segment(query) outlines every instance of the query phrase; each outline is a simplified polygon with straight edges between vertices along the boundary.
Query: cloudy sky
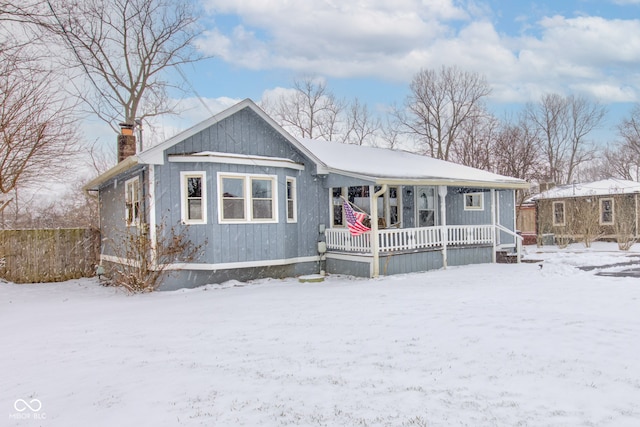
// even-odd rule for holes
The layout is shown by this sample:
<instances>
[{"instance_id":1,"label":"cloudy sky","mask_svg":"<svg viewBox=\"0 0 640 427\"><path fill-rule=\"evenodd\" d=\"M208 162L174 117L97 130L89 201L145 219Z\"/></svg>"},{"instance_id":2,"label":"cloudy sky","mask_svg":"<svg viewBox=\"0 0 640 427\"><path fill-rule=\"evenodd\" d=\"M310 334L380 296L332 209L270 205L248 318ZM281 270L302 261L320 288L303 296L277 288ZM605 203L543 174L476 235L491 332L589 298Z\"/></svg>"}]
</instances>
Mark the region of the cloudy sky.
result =
<instances>
[{"instance_id":1,"label":"cloudy sky","mask_svg":"<svg viewBox=\"0 0 640 427\"><path fill-rule=\"evenodd\" d=\"M535 2L506 0L202 0L206 13L202 20L206 30L198 45L202 52L213 57L183 70L194 91L185 105L193 107L182 117L193 123L209 115L195 98L196 93L215 111L235 100L249 97L257 101L266 93L279 87L290 87L293 79L311 75L325 78L328 86L336 95L349 99L356 97L376 108L404 101L411 78L420 68L438 68L445 64L484 74L493 88L489 106L497 113L516 108L549 92L584 95L607 105L609 112L606 130L614 137L611 127L640 99L640 0L540 0Z\"/></svg>"}]
</instances>

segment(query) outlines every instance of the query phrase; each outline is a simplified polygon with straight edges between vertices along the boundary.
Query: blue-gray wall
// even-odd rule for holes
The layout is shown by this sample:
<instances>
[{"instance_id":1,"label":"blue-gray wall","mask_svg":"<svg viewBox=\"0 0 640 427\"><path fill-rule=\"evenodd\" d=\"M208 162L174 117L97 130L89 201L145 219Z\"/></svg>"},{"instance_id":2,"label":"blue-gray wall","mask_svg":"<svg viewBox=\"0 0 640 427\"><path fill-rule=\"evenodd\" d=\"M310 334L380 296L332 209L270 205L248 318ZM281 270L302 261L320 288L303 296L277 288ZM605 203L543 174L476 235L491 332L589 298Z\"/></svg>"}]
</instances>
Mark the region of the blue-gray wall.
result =
<instances>
[{"instance_id":1,"label":"blue-gray wall","mask_svg":"<svg viewBox=\"0 0 640 427\"><path fill-rule=\"evenodd\" d=\"M329 223L328 197L322 177L312 175L314 168L311 161L295 150L290 143L250 109L245 109L168 149L166 154L186 154L204 151L224 152L286 158L305 165L305 171L300 171L283 167L266 167L254 165L235 165L215 163L174 163L167 161L155 168L157 221L173 225L180 224L180 171L205 171L207 182L207 224L191 224L186 228L190 239L197 245L203 245L204 250L197 262L214 263L248 262L262 260L274 260L317 255L317 242L320 238L318 231L319 224ZM218 211L217 172L276 175L277 181L278 223L219 224ZM297 223L286 223L286 177L296 177Z\"/></svg>"}]
</instances>

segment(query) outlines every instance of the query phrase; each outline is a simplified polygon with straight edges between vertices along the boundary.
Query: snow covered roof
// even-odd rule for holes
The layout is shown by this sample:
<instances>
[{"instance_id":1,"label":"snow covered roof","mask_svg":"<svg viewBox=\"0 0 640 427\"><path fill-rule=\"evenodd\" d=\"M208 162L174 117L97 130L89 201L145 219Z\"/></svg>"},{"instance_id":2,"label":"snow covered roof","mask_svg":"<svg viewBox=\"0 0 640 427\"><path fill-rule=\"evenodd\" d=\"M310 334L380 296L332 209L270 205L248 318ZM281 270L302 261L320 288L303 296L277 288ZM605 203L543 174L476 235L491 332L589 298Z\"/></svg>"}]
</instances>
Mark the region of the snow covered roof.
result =
<instances>
[{"instance_id":1,"label":"snow covered roof","mask_svg":"<svg viewBox=\"0 0 640 427\"><path fill-rule=\"evenodd\" d=\"M299 138L300 143L324 164L329 171L371 180L379 184L417 183L427 185L444 185L451 184L469 186L501 188L529 188L529 184L525 181L421 155L404 151L346 144L319 140L303 139Z\"/></svg>"},{"instance_id":2,"label":"snow covered roof","mask_svg":"<svg viewBox=\"0 0 640 427\"><path fill-rule=\"evenodd\" d=\"M579 197L603 195L640 193L640 183L632 181L611 178L603 180L587 183L583 183L569 184L558 186L532 197L531 200Z\"/></svg>"},{"instance_id":3,"label":"snow covered roof","mask_svg":"<svg viewBox=\"0 0 640 427\"><path fill-rule=\"evenodd\" d=\"M314 163L319 173L335 172L347 176L365 179L380 184L452 185L491 188L529 188L529 184L523 180L505 176L409 152L315 140L296 138L287 132L250 99L245 99L237 104L155 146L145 150L127 159L85 185L85 190L95 190L121 173L138 165L153 164L164 164L166 150L176 144L229 117L245 108L251 109L276 130L297 149Z\"/></svg>"}]
</instances>

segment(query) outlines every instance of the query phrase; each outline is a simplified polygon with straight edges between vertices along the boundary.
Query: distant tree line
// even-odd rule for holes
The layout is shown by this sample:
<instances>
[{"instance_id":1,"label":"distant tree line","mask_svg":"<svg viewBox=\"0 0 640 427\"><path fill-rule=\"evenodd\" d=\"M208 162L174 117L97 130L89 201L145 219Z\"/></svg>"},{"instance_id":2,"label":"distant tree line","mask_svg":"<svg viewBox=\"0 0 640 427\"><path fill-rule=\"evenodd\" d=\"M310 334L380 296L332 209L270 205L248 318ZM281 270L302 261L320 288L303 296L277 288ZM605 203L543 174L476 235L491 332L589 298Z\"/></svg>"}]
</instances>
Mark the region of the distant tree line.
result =
<instances>
[{"instance_id":1,"label":"distant tree line","mask_svg":"<svg viewBox=\"0 0 640 427\"><path fill-rule=\"evenodd\" d=\"M543 94L538 101L528 103L519 111L506 118L499 118L486 107L486 100L492 91L485 78L478 73L463 71L456 67L442 67L438 69L424 69L415 74L410 84L410 91L403 103L380 113L374 113L357 99L350 102L339 99L331 92L324 80L310 77L294 81L292 89L263 100L262 107L289 132L299 137L324 139L346 143L408 149L433 157L535 182L551 182L558 184L612 177L634 180L640 180L640 105L618 124L618 139L602 147L594 143L593 132L603 125L607 109L596 101L577 95Z\"/></svg>"},{"instance_id":2,"label":"distant tree line","mask_svg":"<svg viewBox=\"0 0 640 427\"><path fill-rule=\"evenodd\" d=\"M89 115L104 121L117 131L119 121L133 123L150 117L177 112L167 92L182 85L167 72L202 58L192 44L201 32L194 3L177 0L27 0L23 2L0 0L0 209L2 226L27 226L43 219L24 220L37 212L29 202L29 197L18 198L19 191L30 185L70 176L84 153L88 169L95 175L110 166L104 155L78 133L79 120ZM300 137L413 150L426 155L532 181L562 183L612 176L640 181L640 105L617 125L618 139L601 148L593 143L593 131L602 126L606 111L599 103L580 96L547 93L509 117L499 119L486 105L492 90L483 75L453 67L420 70L409 83L409 93L401 103L377 112L358 99L346 100L338 98L322 79L310 77L294 81L291 89L263 98L262 107L289 132ZM44 215L73 218L73 209L86 210L81 201L74 200L43 211Z\"/></svg>"}]
</instances>

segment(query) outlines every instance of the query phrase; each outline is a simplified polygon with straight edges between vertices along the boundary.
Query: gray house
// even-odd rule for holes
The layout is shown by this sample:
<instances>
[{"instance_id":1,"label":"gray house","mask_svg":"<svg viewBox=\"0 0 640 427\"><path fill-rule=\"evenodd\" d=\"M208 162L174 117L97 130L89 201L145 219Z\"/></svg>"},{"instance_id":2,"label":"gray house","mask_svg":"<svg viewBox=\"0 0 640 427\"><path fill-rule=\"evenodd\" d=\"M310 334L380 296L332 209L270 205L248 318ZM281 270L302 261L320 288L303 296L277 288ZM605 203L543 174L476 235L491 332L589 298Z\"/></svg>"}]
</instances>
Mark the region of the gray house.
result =
<instances>
[{"instance_id":1,"label":"gray house","mask_svg":"<svg viewBox=\"0 0 640 427\"><path fill-rule=\"evenodd\" d=\"M495 262L498 251L519 251L519 239L515 232L515 189L529 187L524 181L406 152L294 138L250 100L245 100L151 149L133 154L131 129L125 129L119 139L119 164L84 187L99 194L102 240L106 242L128 227L149 227L152 242L159 224L182 227L194 244L202 244L202 254L192 262L169 265L177 273L164 281L161 289L190 287L232 279L247 280L252 278L293 276L321 272L368 277L431 270L453 265ZM345 198L356 208L370 215L370 231L353 237L347 228L343 202ZM105 244L102 250L102 263L129 263Z\"/></svg>"}]
</instances>

